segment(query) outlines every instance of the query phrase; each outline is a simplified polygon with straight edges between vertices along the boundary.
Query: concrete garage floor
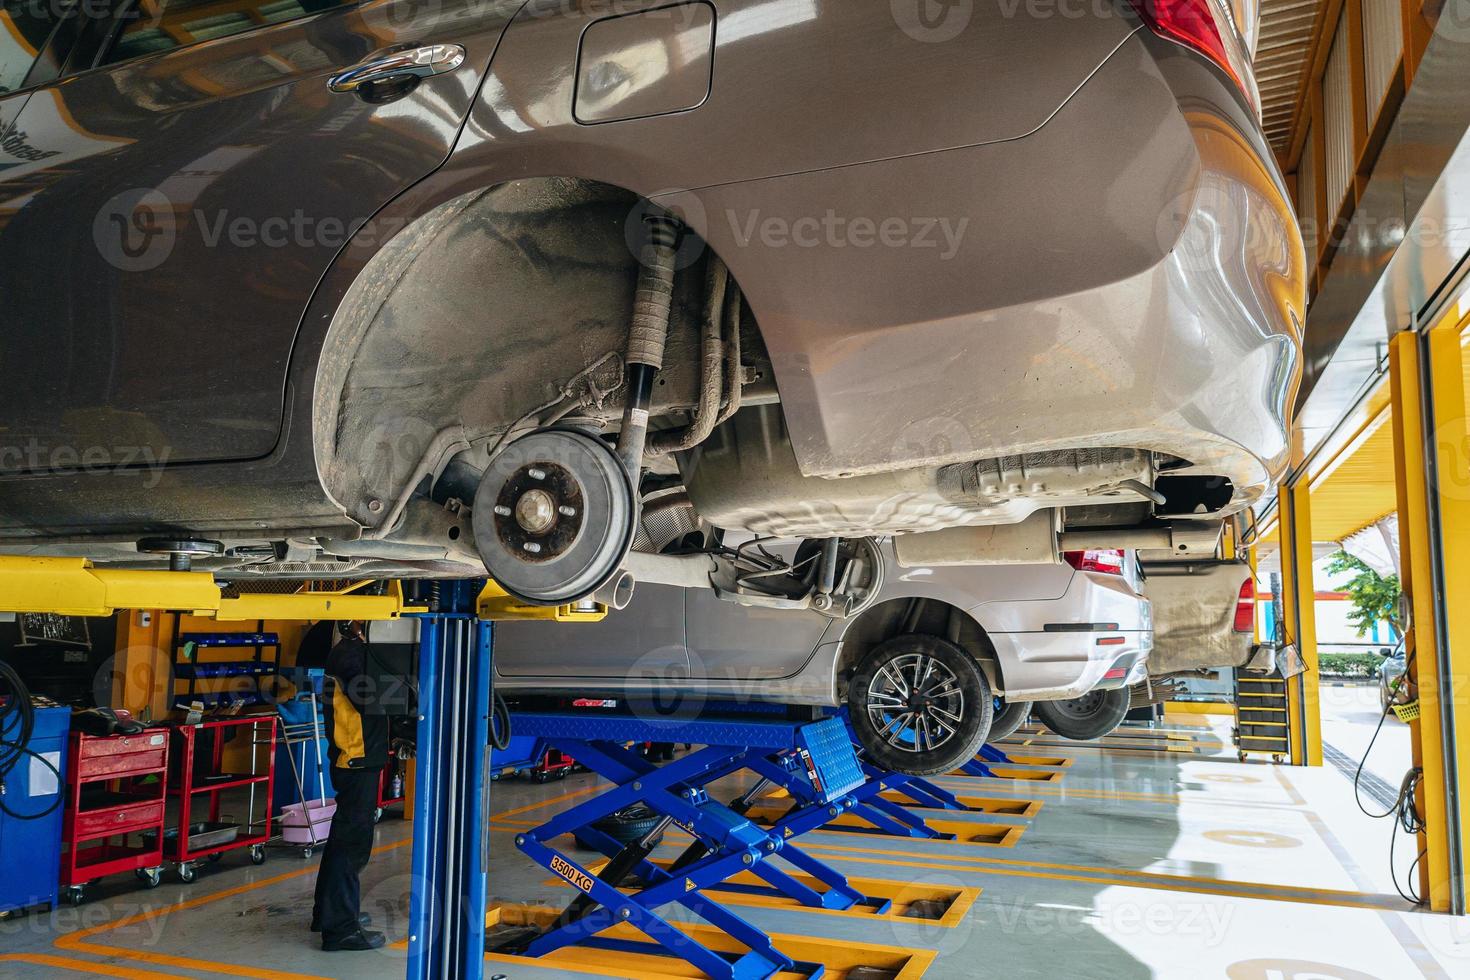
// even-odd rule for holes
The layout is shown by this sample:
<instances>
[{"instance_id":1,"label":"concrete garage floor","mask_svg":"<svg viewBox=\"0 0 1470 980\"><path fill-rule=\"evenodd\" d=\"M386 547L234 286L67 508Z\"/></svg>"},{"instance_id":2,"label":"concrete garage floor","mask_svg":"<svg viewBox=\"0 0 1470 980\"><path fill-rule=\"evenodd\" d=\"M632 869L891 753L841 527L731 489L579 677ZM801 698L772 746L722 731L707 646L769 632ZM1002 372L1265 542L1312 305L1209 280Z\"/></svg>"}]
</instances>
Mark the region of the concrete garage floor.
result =
<instances>
[{"instance_id":1,"label":"concrete garage floor","mask_svg":"<svg viewBox=\"0 0 1470 980\"><path fill-rule=\"evenodd\" d=\"M1227 717L1172 716L1161 731L1127 727L1097 746L1066 743L1043 732L1020 732L1004 747L1014 756L1071 760L1066 765L1023 765L1016 773L1056 779L943 779L956 792L1041 803L1033 818L962 815L955 819L1025 825L1013 847L921 842L823 832L802 839L810 851L855 876L983 890L969 913L951 929L920 921L884 921L839 914L742 907L735 911L772 932L937 952L925 975L934 980L968 977L1223 978L1257 980L1470 977L1470 928L1446 917L1418 914L1396 895L1387 874L1389 821L1369 821L1353 806L1350 780L1331 765L1313 771L1235 761ZM82 908L0 923L0 977L115 977L400 978L403 950L323 955L306 929L317 862L280 850L261 868L233 854L186 887L172 881L153 891L132 891L130 881L103 882ZM511 835L596 787L593 776L579 775L545 786L517 781L495 783L491 891L506 901L564 904L571 894L513 850ZM390 815L378 829L378 851L364 878L364 907L396 942L406 934L410 826ZM525 963L490 963L487 972L516 980L587 975ZM1356 700L1328 698L1328 739L1355 732ZM1402 877L1412 856L1401 839L1397 857ZM1382 777L1398 785L1390 764Z\"/></svg>"}]
</instances>

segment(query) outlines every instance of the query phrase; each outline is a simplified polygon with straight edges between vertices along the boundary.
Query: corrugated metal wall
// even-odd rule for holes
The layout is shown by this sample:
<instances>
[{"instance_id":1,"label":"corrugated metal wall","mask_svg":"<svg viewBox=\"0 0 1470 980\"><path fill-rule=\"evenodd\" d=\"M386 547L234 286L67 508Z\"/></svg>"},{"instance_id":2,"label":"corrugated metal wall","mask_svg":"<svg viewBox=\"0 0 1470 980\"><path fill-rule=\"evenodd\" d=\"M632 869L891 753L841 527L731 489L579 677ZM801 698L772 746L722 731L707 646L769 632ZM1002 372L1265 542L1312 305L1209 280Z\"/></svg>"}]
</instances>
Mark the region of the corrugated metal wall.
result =
<instances>
[{"instance_id":1,"label":"corrugated metal wall","mask_svg":"<svg viewBox=\"0 0 1470 980\"><path fill-rule=\"evenodd\" d=\"M1369 119L1376 117L1400 59L1403 45L1402 12L1399 0L1362 0L1365 65L1365 86Z\"/></svg>"},{"instance_id":2,"label":"corrugated metal wall","mask_svg":"<svg viewBox=\"0 0 1470 980\"><path fill-rule=\"evenodd\" d=\"M1350 50L1344 16L1339 18L1325 68L1323 80L1323 101L1326 154L1325 178L1327 218L1329 222L1335 217L1348 187L1353 166L1353 144L1354 140Z\"/></svg>"},{"instance_id":3,"label":"corrugated metal wall","mask_svg":"<svg viewBox=\"0 0 1470 980\"><path fill-rule=\"evenodd\" d=\"M1297 176L1297 211L1303 234L1304 244L1310 266L1315 264L1318 252L1317 219L1316 209L1317 193L1317 179L1314 154L1312 150L1314 135L1313 127L1308 126L1305 136L1305 148L1302 154Z\"/></svg>"}]
</instances>

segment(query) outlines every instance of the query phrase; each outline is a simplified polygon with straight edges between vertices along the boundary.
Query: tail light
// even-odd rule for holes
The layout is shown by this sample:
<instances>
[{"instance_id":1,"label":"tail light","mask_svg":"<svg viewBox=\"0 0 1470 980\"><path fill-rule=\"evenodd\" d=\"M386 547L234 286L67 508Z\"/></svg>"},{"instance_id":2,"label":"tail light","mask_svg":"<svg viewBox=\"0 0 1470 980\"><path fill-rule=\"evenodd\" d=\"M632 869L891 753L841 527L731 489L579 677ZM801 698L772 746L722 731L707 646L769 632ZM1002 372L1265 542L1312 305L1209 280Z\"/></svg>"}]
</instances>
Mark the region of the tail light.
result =
<instances>
[{"instance_id":1,"label":"tail light","mask_svg":"<svg viewBox=\"0 0 1470 980\"><path fill-rule=\"evenodd\" d=\"M1249 61L1242 41L1235 32L1234 22L1219 5L1208 0L1129 0L1132 6L1149 29L1158 36L1181 44L1205 56L1229 76L1254 108L1258 108L1258 98L1250 79Z\"/></svg>"},{"instance_id":2,"label":"tail light","mask_svg":"<svg viewBox=\"0 0 1470 980\"><path fill-rule=\"evenodd\" d=\"M1120 550L1089 550L1064 553L1062 557L1070 565L1078 571L1118 575L1124 575L1124 552Z\"/></svg>"},{"instance_id":3,"label":"tail light","mask_svg":"<svg viewBox=\"0 0 1470 980\"><path fill-rule=\"evenodd\" d=\"M1240 633L1255 633L1256 602L1254 579L1247 578L1242 584L1239 591L1234 620L1234 631Z\"/></svg>"}]
</instances>

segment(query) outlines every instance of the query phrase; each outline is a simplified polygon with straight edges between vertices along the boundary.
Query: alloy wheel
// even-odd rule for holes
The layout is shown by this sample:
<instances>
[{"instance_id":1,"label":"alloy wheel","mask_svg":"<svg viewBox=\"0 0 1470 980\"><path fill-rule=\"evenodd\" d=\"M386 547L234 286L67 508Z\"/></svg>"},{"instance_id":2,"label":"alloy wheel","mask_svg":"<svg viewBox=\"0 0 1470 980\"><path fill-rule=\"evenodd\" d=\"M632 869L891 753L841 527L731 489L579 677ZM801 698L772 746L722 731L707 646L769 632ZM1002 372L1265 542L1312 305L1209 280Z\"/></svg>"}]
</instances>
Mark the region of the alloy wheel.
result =
<instances>
[{"instance_id":1,"label":"alloy wheel","mask_svg":"<svg viewBox=\"0 0 1470 980\"><path fill-rule=\"evenodd\" d=\"M871 724L885 742L897 749L910 752L927 752L944 746L957 735L965 712L965 700L959 679L952 670L938 659L926 653L913 653L894 658L875 672L867 690L867 711Z\"/></svg>"}]
</instances>

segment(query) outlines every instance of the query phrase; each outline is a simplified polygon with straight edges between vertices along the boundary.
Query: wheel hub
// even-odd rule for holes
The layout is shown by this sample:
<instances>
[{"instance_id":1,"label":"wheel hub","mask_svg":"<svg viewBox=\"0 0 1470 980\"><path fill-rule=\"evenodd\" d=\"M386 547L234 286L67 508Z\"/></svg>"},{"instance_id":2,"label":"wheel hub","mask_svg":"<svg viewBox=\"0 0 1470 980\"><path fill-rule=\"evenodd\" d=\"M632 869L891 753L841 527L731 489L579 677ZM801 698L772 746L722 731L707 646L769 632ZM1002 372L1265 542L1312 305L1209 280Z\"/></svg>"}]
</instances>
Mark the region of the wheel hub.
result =
<instances>
[{"instance_id":1,"label":"wheel hub","mask_svg":"<svg viewBox=\"0 0 1470 980\"><path fill-rule=\"evenodd\" d=\"M497 534L508 549L519 554L524 561L546 562L565 554L575 543L583 527L584 495L578 480L567 468L548 460L537 460L520 466L502 486L493 509Z\"/></svg>"},{"instance_id":2,"label":"wheel hub","mask_svg":"<svg viewBox=\"0 0 1470 980\"><path fill-rule=\"evenodd\" d=\"M529 490L516 502L515 511L517 523L526 531L533 534L542 534L554 524L557 512L557 506L550 494L542 490Z\"/></svg>"},{"instance_id":3,"label":"wheel hub","mask_svg":"<svg viewBox=\"0 0 1470 980\"><path fill-rule=\"evenodd\" d=\"M596 436L575 428L543 429L516 440L492 460L482 476L473 511L475 543L491 577L512 596L540 605L560 605L584 599L615 574L633 539L637 511L631 483L611 447Z\"/></svg>"}]
</instances>

